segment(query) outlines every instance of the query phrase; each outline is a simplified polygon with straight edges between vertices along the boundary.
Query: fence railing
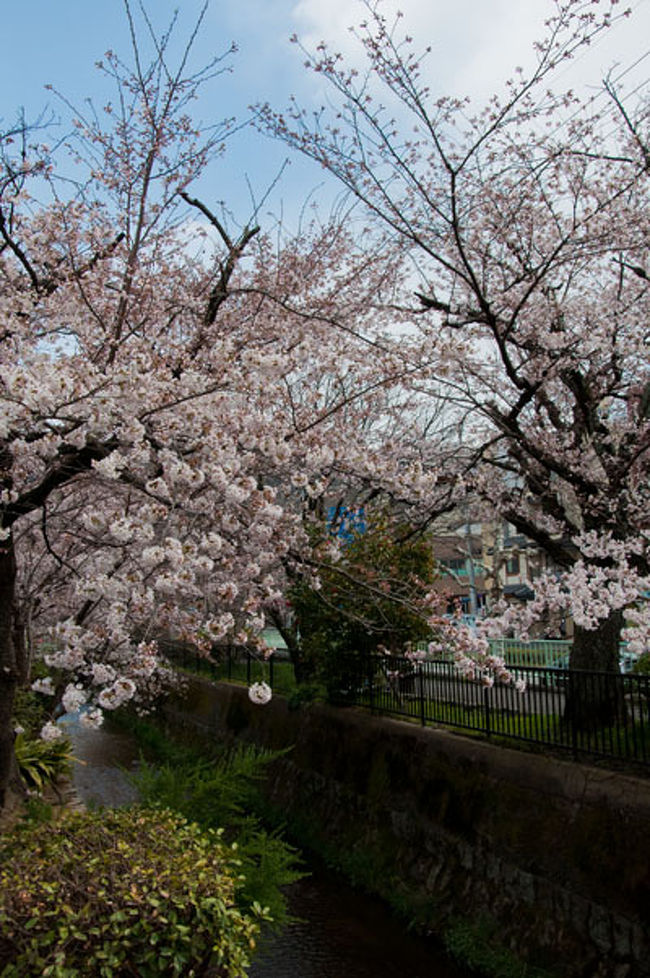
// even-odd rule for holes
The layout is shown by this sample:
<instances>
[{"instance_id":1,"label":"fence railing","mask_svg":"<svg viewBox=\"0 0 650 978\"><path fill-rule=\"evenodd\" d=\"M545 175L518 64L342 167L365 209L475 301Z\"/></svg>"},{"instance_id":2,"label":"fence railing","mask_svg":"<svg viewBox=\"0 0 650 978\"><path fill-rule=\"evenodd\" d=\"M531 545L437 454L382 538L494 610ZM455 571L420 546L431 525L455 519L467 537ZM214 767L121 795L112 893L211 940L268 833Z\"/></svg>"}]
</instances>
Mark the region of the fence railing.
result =
<instances>
[{"instance_id":1,"label":"fence railing","mask_svg":"<svg viewBox=\"0 0 650 978\"><path fill-rule=\"evenodd\" d=\"M200 654L192 648L171 645L164 652L173 665L215 681L227 681L242 682L250 685L257 681L265 681L276 693L283 694L292 692L296 686L292 664L286 659L279 660L276 656L271 656L264 662L252 655L245 647L232 645L215 648L210 658Z\"/></svg>"},{"instance_id":2,"label":"fence railing","mask_svg":"<svg viewBox=\"0 0 650 978\"><path fill-rule=\"evenodd\" d=\"M335 674L328 677L329 700L335 705L364 707L377 714L408 718L424 725L442 725L468 733L562 751L577 758L587 756L638 763L650 767L650 675L642 675L575 670L550 666L544 667L508 662L515 679L525 681L525 692L519 692L515 685L486 685L463 677L449 658L415 662L405 657L352 654L338 658ZM263 678L277 694L289 694L295 690L292 665L287 661L276 661L273 656L263 665L243 648L225 647L210 660L189 650L173 650L172 662L215 681L228 680L250 684ZM586 708L604 710L602 721L589 726L583 722Z\"/></svg>"},{"instance_id":3,"label":"fence railing","mask_svg":"<svg viewBox=\"0 0 650 978\"><path fill-rule=\"evenodd\" d=\"M533 666L540 667L567 667L572 647L572 641L564 639L542 639L525 641L515 638L490 638L489 643L489 650L491 654L501 656L511 665ZM630 671L637 657L627 650L627 644L623 642L620 646L620 660L622 672ZM428 642L418 642L417 649L426 651ZM452 652L448 658L453 659Z\"/></svg>"},{"instance_id":4,"label":"fence railing","mask_svg":"<svg viewBox=\"0 0 650 978\"><path fill-rule=\"evenodd\" d=\"M489 639L489 649L491 654L498 655L502 657L512 664L541 667L554 667L565 663L570 653L572 645L571 640L552 639L524 641L516 638L501 638L497 639ZM424 641L418 643L417 648L421 651L426 651L428 643ZM454 658L450 652L449 659Z\"/></svg>"},{"instance_id":5,"label":"fence railing","mask_svg":"<svg viewBox=\"0 0 650 978\"><path fill-rule=\"evenodd\" d=\"M525 682L525 692L519 692L515 685L495 684L491 686L464 678L450 661L438 660L415 663L404 657L351 656L340 674L338 687L331 692L335 703L367 707L374 713L411 718L423 724L439 724L492 738L496 737L557 749L577 756L585 755L650 764L650 676L511 664L514 677ZM599 715L591 726L584 721L589 710Z\"/></svg>"},{"instance_id":6,"label":"fence railing","mask_svg":"<svg viewBox=\"0 0 650 978\"><path fill-rule=\"evenodd\" d=\"M572 641L555 639L533 640L526 642L511 638L502 638L500 639L490 639L490 652L506 659L509 664L516 665L540 667L553 667L564 664L571 650Z\"/></svg>"}]
</instances>

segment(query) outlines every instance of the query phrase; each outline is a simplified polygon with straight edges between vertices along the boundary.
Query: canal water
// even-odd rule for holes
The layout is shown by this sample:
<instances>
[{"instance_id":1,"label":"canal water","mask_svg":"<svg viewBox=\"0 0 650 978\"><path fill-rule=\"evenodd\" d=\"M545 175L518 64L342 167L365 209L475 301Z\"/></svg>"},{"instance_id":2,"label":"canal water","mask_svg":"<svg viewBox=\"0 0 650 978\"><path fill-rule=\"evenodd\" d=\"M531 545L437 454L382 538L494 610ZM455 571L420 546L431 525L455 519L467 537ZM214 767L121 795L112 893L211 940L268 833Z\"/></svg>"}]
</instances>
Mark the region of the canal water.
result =
<instances>
[{"instance_id":1,"label":"canal water","mask_svg":"<svg viewBox=\"0 0 650 978\"><path fill-rule=\"evenodd\" d=\"M434 944L408 933L380 901L354 890L341 878L317 866L309 866L310 875L288 888L289 910L295 920L276 935L268 935L249 972L250 978L463 978L467 974L454 966ZM125 772L136 767L137 748L129 735L104 729L88 730L73 722L67 725L77 760L73 772L74 783L78 796L87 804L112 807L131 803L137 798Z\"/></svg>"}]
</instances>

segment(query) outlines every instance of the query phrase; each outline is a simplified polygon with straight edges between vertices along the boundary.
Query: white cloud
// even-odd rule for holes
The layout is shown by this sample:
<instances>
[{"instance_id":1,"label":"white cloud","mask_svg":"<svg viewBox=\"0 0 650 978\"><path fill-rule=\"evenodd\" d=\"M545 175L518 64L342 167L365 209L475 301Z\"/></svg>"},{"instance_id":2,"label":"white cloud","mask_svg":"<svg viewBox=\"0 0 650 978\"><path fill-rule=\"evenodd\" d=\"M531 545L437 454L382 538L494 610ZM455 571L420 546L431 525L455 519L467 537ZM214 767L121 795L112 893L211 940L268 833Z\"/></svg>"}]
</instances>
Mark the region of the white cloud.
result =
<instances>
[{"instance_id":1,"label":"white cloud","mask_svg":"<svg viewBox=\"0 0 650 978\"><path fill-rule=\"evenodd\" d=\"M426 80L435 94L469 95L479 100L502 87L518 65L529 70L535 65L533 42L542 35L544 22L555 11L553 0L527 0L518 4L510 0L457 0L452 4L445 0L385 0L381 8L390 23L399 9L404 15L399 28L414 37L416 50L431 45L432 51L426 64ZM580 54L561 76L562 87L598 83L615 62L627 67L642 54L650 34L650 0L636 0L633 17L616 25ZM352 25L358 25L368 13L360 0L298 0L291 12L292 21L301 40L308 49L312 49L322 40L345 57L346 63L359 67L363 65L363 50L348 29Z\"/></svg>"}]
</instances>

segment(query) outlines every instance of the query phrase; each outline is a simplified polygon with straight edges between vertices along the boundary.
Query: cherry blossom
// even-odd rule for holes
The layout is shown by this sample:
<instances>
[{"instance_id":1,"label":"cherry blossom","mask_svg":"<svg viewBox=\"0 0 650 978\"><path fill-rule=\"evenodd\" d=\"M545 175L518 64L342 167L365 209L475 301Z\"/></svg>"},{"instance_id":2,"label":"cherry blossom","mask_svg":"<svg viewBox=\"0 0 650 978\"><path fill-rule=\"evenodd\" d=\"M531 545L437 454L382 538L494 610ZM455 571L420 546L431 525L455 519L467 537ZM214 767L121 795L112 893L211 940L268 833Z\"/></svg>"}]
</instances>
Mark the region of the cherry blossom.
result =
<instances>
[{"instance_id":1,"label":"cherry blossom","mask_svg":"<svg viewBox=\"0 0 650 978\"><path fill-rule=\"evenodd\" d=\"M522 611L505 610L493 627L525 629L549 608L564 609L575 621L572 665L616 670L621 633L639 650L646 645L650 509L650 379L647 324L650 312L647 87L629 94L612 79L587 99L561 89L562 66L629 12L610 0L558 0L536 47L536 67L529 76L517 71L502 93L489 94L482 105L434 94L423 81L422 62L430 53L385 16L381 5L367 0L365 21L356 31L367 56L366 71L355 71L324 45L304 53L307 66L328 83L329 105L315 116L294 101L283 114L261 105L258 125L330 170L359 203L368 222L367 245L409 254L417 273L396 283L395 307L410 310L411 326L399 338L400 355L411 368L402 381L414 396L405 420L357 465L357 472L429 521L466 497L483 502L486 519L504 520L547 553L555 569L535 584L536 600Z\"/></svg>"},{"instance_id":2,"label":"cherry blossom","mask_svg":"<svg viewBox=\"0 0 650 978\"><path fill-rule=\"evenodd\" d=\"M248 695L250 700L257 705L266 705L272 699L272 691L269 685L264 682L255 682L248 688Z\"/></svg>"},{"instance_id":3,"label":"cherry blossom","mask_svg":"<svg viewBox=\"0 0 650 978\"><path fill-rule=\"evenodd\" d=\"M357 457L364 460L361 439L376 444L376 429L389 430L412 395L399 387L406 364L388 340L378 341L402 315L392 308L395 282L403 273L401 257L379 250L370 258L356 246L346 214L303 228L297 237L264 233L254 220L239 228L188 192L203 170L219 155L230 121L203 131L190 114L201 87L220 75L221 57L201 71L190 68L192 44L186 52L187 75L170 65L170 37L162 36L148 70L137 49L130 60L107 54L103 69L117 91L108 111L61 105L72 114L72 137L52 155L27 126L0 141L0 276L4 298L0 319L0 587L6 615L0 623L0 795L9 775L11 751L10 711L16 685L27 681L30 653L40 648L44 665L63 674L64 707L79 708L85 723L100 723L102 711L128 702L141 705L175 683L162 650L172 642L188 643L208 656L219 643L239 641L261 650L266 605L281 600L288 574L313 572L311 534L330 484L360 486Z\"/></svg>"},{"instance_id":4,"label":"cherry blossom","mask_svg":"<svg viewBox=\"0 0 650 978\"><path fill-rule=\"evenodd\" d=\"M42 728L40 733L41 739L47 742L53 742L61 739L64 735L62 729L54 723L49 720Z\"/></svg>"}]
</instances>

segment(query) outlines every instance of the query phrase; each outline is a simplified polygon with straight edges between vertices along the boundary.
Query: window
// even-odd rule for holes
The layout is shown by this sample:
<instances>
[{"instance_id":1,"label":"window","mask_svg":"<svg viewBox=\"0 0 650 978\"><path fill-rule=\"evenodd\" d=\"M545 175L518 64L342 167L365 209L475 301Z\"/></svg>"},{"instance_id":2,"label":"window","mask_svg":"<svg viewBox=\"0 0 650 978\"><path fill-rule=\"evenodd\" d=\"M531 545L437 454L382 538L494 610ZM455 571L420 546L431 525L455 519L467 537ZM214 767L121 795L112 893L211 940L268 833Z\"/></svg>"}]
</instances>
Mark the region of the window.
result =
<instances>
[{"instance_id":1,"label":"window","mask_svg":"<svg viewBox=\"0 0 650 978\"><path fill-rule=\"evenodd\" d=\"M520 570L520 561L518 555L514 555L507 560L506 565L506 571L507 575L512 576L519 574Z\"/></svg>"},{"instance_id":2,"label":"window","mask_svg":"<svg viewBox=\"0 0 650 978\"><path fill-rule=\"evenodd\" d=\"M442 569L451 571L457 574L462 574L466 573L466 558L450 558L440 560L439 563Z\"/></svg>"}]
</instances>

